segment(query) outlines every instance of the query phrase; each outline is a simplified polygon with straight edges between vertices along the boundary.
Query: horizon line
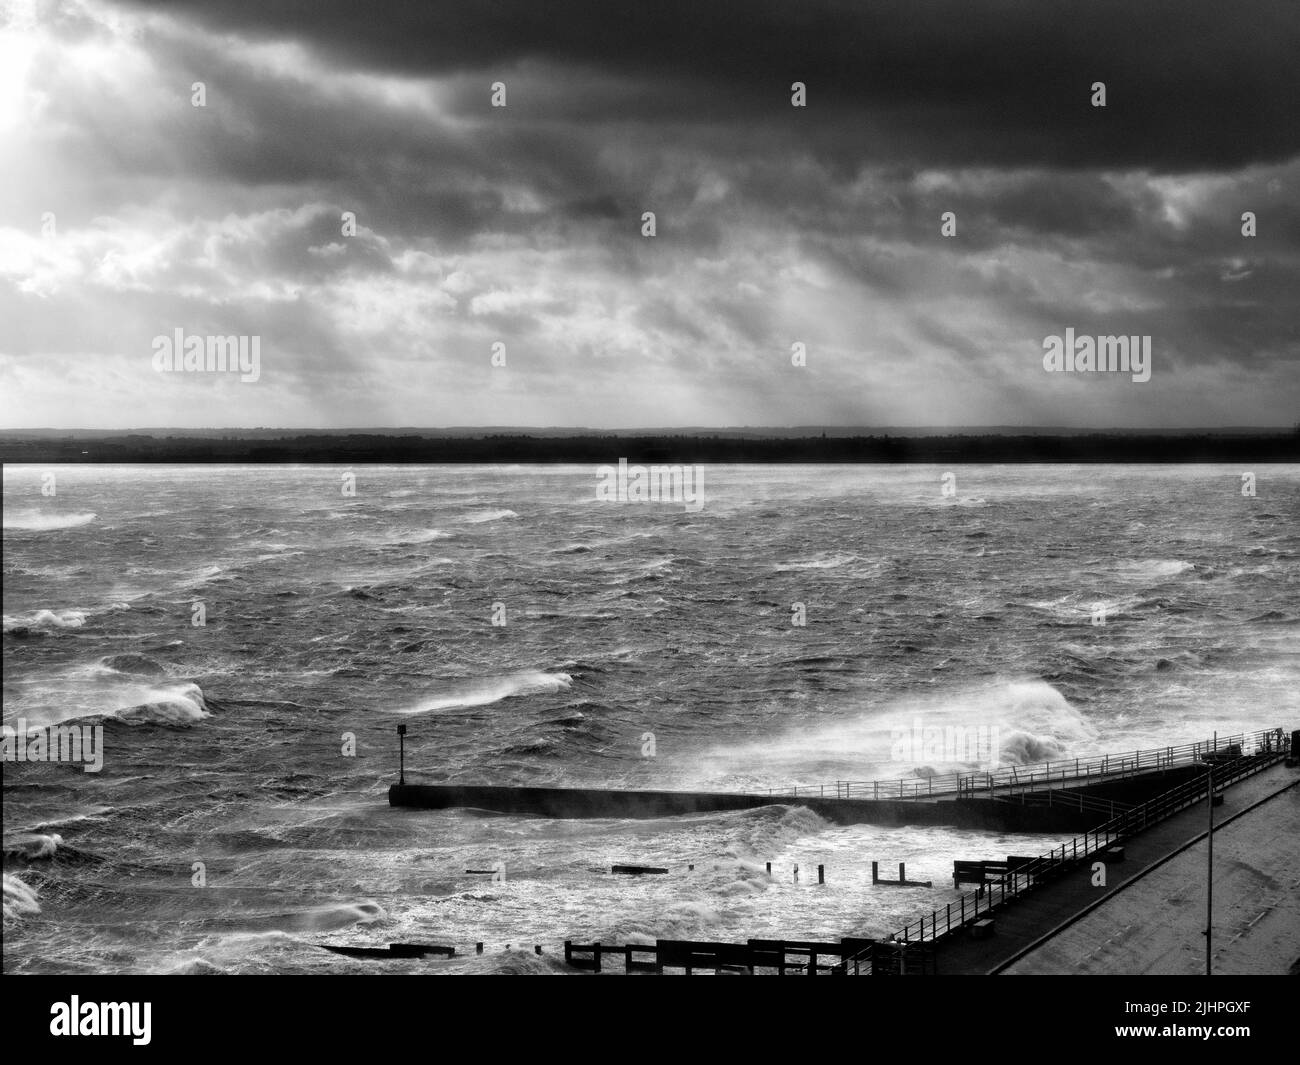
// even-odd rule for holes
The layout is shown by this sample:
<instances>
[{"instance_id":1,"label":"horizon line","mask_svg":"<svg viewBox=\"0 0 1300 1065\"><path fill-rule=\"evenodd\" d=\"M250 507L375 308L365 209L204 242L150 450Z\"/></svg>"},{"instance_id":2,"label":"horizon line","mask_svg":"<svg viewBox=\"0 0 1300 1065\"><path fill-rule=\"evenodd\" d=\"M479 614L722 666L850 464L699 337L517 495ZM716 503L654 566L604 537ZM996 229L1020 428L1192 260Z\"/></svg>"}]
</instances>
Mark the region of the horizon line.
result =
<instances>
[{"instance_id":1,"label":"horizon line","mask_svg":"<svg viewBox=\"0 0 1300 1065\"><path fill-rule=\"evenodd\" d=\"M1177 434L1295 432L1300 426L1298 422L1293 424L1196 426L1068 426L1045 424L1012 425L1006 424L937 426L931 425L798 424L794 425L677 425L614 427L578 425L382 425L328 426L314 425L292 426L140 426L118 427L87 426L59 427L52 426L0 427L0 434L13 435L28 433L57 434L104 433L118 434L198 433L317 433L332 434L537 432L587 434L596 433L643 434L744 432L807 433L905 433L950 434L987 433L992 431L1073 434L1108 433Z\"/></svg>"}]
</instances>

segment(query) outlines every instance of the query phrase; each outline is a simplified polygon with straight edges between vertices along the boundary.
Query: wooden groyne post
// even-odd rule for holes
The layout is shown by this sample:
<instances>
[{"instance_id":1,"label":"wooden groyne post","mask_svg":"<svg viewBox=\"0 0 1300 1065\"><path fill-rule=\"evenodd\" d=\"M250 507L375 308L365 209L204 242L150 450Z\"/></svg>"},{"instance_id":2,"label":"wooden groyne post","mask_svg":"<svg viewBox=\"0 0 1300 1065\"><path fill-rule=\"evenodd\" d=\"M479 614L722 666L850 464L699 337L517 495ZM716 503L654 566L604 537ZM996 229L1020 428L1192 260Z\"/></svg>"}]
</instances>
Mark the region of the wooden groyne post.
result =
<instances>
[{"instance_id":1,"label":"wooden groyne post","mask_svg":"<svg viewBox=\"0 0 1300 1065\"><path fill-rule=\"evenodd\" d=\"M882 879L879 874L878 862L872 861L872 885L881 885L915 887L932 887L932 881L910 881L906 878L905 863L899 862L899 872L897 880Z\"/></svg>"}]
</instances>

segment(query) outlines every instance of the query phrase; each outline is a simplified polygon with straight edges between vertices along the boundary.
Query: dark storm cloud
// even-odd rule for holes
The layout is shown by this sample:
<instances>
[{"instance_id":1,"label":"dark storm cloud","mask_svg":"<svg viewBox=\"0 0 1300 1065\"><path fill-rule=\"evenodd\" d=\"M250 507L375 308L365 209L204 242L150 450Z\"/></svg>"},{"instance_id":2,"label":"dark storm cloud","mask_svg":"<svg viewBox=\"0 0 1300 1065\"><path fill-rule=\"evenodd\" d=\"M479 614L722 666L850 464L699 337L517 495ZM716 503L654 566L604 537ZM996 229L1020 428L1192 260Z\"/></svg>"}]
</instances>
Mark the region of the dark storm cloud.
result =
<instances>
[{"instance_id":1,"label":"dark storm cloud","mask_svg":"<svg viewBox=\"0 0 1300 1065\"><path fill-rule=\"evenodd\" d=\"M962 0L802 3L677 0L628 6L593 0L560 3L508 0L492 3L382 4L360 11L352 0L245 3L182 0L159 4L131 0L138 6L185 14L213 30L248 37L296 40L344 68L444 77L471 74L493 79L530 65L542 71L544 109L520 94L510 103L518 116L705 123L743 121L775 124L795 141L843 162L897 158L933 165L974 164L1118 167L1136 165L1173 171L1229 167L1288 158L1299 148L1300 20L1293 0L1038 0ZM801 113L789 107L789 84L807 82L810 108ZM1109 105L1103 110L1089 106L1089 85L1106 81ZM466 91L461 107L486 108L486 84Z\"/></svg>"},{"instance_id":2,"label":"dark storm cloud","mask_svg":"<svg viewBox=\"0 0 1300 1065\"><path fill-rule=\"evenodd\" d=\"M1300 281L1300 167L1296 130L1293 4L977 2L798 4L486 4L373 5L56 0L3 53L29 61L20 79L0 77L0 130L15 134L0 179L0 314L9 324L0 370L22 420L95 424L104 408L132 423L171 424L180 397L195 424L1006 424L1274 424L1294 419L1300 339L1292 295ZM150 338L177 328L264 336L264 373L257 387L208 402L204 382L157 377L149 364ZM1119 388L1061 380L1041 370L1041 338L1072 325L1080 334L1151 333L1158 367L1150 383ZM46 210L59 216L57 241L33 229ZM507 82L509 107L489 107L489 85ZM808 83L809 107L789 106L793 80ZM1108 108L1088 105L1094 80L1108 83ZM496 342L509 347L508 371L487 363ZM656 212L657 239L642 239L641 216ZM206 107L190 106L191 82L206 83ZM1244 210L1258 213L1258 236L1240 232ZM807 345L807 368L791 366L794 341ZM356 235L339 232L343 212L356 214Z\"/></svg>"}]
</instances>

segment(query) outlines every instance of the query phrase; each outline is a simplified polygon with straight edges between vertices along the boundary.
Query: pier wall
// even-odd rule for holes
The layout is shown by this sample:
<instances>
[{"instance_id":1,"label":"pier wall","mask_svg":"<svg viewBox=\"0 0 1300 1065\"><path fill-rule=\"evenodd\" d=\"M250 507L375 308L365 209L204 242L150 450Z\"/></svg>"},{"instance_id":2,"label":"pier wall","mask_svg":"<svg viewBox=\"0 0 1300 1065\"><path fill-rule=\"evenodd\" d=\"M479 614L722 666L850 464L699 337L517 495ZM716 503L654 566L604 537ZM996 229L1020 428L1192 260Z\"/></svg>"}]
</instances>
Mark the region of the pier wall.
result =
<instances>
[{"instance_id":1,"label":"pier wall","mask_svg":"<svg viewBox=\"0 0 1300 1065\"><path fill-rule=\"evenodd\" d=\"M505 814L560 818L619 818L642 819L750 809L774 805L800 805L837 824L936 825L1029 832L1085 829L1104 819L1104 815L1061 807L975 798L928 802L909 800L870 800L754 795L738 793L457 785L394 784L388 790L391 806L427 809L467 808Z\"/></svg>"}]
</instances>

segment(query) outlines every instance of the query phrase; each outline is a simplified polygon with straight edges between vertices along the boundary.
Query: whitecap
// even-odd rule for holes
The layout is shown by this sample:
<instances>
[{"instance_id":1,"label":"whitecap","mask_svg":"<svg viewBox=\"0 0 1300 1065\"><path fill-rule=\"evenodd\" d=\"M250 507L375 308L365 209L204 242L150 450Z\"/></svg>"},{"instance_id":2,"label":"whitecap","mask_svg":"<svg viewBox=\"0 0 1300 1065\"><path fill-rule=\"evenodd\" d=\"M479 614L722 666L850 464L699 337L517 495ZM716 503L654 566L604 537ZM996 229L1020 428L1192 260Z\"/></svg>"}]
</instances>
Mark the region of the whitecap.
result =
<instances>
[{"instance_id":1,"label":"whitecap","mask_svg":"<svg viewBox=\"0 0 1300 1065\"><path fill-rule=\"evenodd\" d=\"M476 524L519 517L515 511L507 509L498 509L479 512L467 515L458 520L462 522Z\"/></svg>"},{"instance_id":2,"label":"whitecap","mask_svg":"<svg viewBox=\"0 0 1300 1065\"><path fill-rule=\"evenodd\" d=\"M420 530L394 531L388 537L381 541L385 546L402 546L422 544L452 538L451 534L435 528Z\"/></svg>"},{"instance_id":3,"label":"whitecap","mask_svg":"<svg viewBox=\"0 0 1300 1065\"><path fill-rule=\"evenodd\" d=\"M51 513L43 513L37 510L28 509L23 511L6 511L3 515L3 529L21 531L54 531L84 526L95 520L97 514L88 512L67 514Z\"/></svg>"},{"instance_id":4,"label":"whitecap","mask_svg":"<svg viewBox=\"0 0 1300 1065\"><path fill-rule=\"evenodd\" d=\"M779 572L815 569L828 569L837 568L860 560L858 556L847 553L838 553L807 560L776 564L774 568Z\"/></svg>"},{"instance_id":5,"label":"whitecap","mask_svg":"<svg viewBox=\"0 0 1300 1065\"><path fill-rule=\"evenodd\" d=\"M542 671L524 671L517 673L477 680L463 680L451 682L444 689L412 706L397 711L401 713L413 714L451 710L488 705L511 697L557 691L569 688L572 682L571 675L564 673L549 673Z\"/></svg>"},{"instance_id":6,"label":"whitecap","mask_svg":"<svg viewBox=\"0 0 1300 1065\"><path fill-rule=\"evenodd\" d=\"M1183 560L1157 559L1145 559L1121 563L1118 567L1119 575L1136 580L1157 580L1177 576L1194 568L1194 564Z\"/></svg>"}]
</instances>

